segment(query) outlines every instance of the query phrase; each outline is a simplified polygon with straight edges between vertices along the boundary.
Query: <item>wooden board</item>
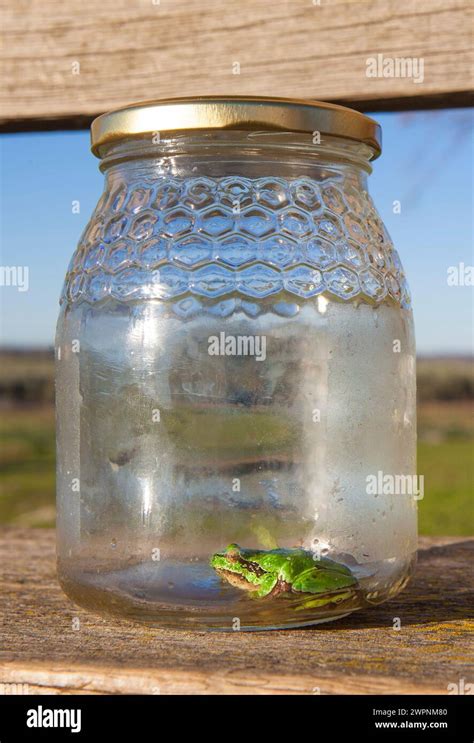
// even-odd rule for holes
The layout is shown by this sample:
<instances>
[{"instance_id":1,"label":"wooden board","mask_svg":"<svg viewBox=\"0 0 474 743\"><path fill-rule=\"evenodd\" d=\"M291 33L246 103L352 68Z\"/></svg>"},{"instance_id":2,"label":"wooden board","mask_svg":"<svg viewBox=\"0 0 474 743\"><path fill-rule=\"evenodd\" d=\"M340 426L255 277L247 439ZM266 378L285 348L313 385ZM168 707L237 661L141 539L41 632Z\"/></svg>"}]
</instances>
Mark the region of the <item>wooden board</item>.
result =
<instances>
[{"instance_id":1,"label":"wooden board","mask_svg":"<svg viewBox=\"0 0 474 743\"><path fill-rule=\"evenodd\" d=\"M55 580L54 531L1 528L0 533L0 612L4 617L0 657L0 684L28 684L29 693L62 694L88 693L301 694L407 694L420 693L447 694L451 685L474 680L469 640L472 629L474 539L461 538L421 538L417 574L405 592L384 605L317 628L273 632L216 634L149 629L123 621L104 619L81 610L65 597ZM392 629L395 616L401 619L401 630ZM80 630L74 630L72 619L80 619Z\"/></svg>"},{"instance_id":2,"label":"wooden board","mask_svg":"<svg viewBox=\"0 0 474 743\"><path fill-rule=\"evenodd\" d=\"M100 0L0 0L4 38L0 52L4 82L0 95L0 126L6 130L85 126L96 114L137 100L193 95L225 94L293 96L345 102L365 110L466 105L473 80L470 4L465 0L419 0L407 3L384 0L216 0ZM407 77L367 77L367 60L381 53L385 58L423 58L423 81L417 83Z\"/></svg>"}]
</instances>

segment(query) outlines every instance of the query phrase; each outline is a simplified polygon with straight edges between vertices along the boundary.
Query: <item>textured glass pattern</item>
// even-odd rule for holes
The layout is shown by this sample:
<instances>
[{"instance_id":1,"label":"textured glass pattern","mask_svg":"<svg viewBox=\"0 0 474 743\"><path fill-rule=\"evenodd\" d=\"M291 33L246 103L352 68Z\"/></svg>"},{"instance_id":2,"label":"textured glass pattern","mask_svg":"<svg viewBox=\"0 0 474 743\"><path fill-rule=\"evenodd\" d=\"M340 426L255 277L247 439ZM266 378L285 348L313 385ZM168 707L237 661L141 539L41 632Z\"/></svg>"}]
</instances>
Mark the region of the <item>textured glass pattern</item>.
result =
<instances>
[{"instance_id":1,"label":"textured glass pattern","mask_svg":"<svg viewBox=\"0 0 474 743\"><path fill-rule=\"evenodd\" d=\"M177 314L184 317L202 310L203 300L216 300L231 295L235 298L226 307L245 309L250 304L249 314L259 314L254 301L247 303L245 297L257 301L275 297L275 312L281 305L281 294L288 294L287 302L306 301L322 293L333 299L344 301L360 300L375 305L388 300L406 307L411 303L400 260L368 194L327 178L321 183L306 177L292 179L227 177L214 179L202 177L180 179L162 176L154 181L115 185L104 194L80 241L69 266L61 301L97 303L111 298L122 301L150 299L171 300ZM207 302L213 312L221 312L212 302Z\"/></svg>"}]
</instances>

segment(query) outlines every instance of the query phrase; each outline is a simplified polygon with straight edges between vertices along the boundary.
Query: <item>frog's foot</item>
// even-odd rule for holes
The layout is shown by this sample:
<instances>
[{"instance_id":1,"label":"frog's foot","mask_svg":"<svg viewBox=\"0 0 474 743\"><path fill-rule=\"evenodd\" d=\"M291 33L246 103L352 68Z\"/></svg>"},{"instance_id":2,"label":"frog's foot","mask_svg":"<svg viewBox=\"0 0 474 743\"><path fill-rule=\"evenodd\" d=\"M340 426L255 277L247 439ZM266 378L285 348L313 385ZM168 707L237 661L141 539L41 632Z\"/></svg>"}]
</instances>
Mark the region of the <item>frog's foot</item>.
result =
<instances>
[{"instance_id":1,"label":"frog's foot","mask_svg":"<svg viewBox=\"0 0 474 743\"><path fill-rule=\"evenodd\" d=\"M326 594L315 595L301 594L302 600L300 604L295 607L295 611L299 611L310 608L318 608L331 605L336 606L343 603L347 603L357 597L357 590L353 588L348 588L348 589Z\"/></svg>"}]
</instances>

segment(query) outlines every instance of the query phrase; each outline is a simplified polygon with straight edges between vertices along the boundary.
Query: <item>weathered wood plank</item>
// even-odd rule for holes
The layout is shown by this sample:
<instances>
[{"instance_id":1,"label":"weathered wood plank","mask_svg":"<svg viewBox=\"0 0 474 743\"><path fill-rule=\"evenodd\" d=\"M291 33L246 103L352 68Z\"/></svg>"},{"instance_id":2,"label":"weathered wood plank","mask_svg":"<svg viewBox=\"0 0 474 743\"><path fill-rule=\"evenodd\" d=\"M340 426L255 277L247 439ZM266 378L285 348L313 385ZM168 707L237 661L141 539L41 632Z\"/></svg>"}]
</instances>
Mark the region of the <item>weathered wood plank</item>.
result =
<instances>
[{"instance_id":1,"label":"weathered wood plank","mask_svg":"<svg viewBox=\"0 0 474 743\"><path fill-rule=\"evenodd\" d=\"M405 4L390 0L241 0L237 3L220 0L205 3L200 0L73 0L0 0L5 38L1 53L4 82L0 95L0 124L4 130L85 125L99 112L142 99L196 95L222 94L294 96L346 102L365 109L467 104L472 81L472 47L469 17L471 5L465 0L421 0ZM366 59L378 54L393 58L423 58L424 65L423 83L404 77L366 77Z\"/></svg>"},{"instance_id":2,"label":"weathered wood plank","mask_svg":"<svg viewBox=\"0 0 474 743\"><path fill-rule=\"evenodd\" d=\"M0 684L28 684L29 693L158 693L291 694L335 693L378 694L447 693L449 684L473 678L469 641L472 632L473 580L471 571L474 539L421 539L418 571L406 591L387 604L320 628L258 633L209 634L152 629L117 620L99 618L76 607L62 593L55 578L54 531L1 528L0 533L0 611L5 618L0 655ZM401 631L393 630L393 617L401 618ZM72 618L80 619L80 630L73 630Z\"/></svg>"}]
</instances>

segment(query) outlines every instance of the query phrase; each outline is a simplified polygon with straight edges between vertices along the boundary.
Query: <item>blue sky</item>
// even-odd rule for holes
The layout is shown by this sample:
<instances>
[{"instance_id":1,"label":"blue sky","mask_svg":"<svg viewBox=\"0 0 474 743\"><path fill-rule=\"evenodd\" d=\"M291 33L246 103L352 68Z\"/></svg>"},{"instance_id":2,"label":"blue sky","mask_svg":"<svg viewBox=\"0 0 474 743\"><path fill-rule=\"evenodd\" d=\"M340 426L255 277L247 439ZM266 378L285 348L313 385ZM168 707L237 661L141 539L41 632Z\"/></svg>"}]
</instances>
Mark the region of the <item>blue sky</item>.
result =
<instances>
[{"instance_id":1,"label":"blue sky","mask_svg":"<svg viewBox=\"0 0 474 743\"><path fill-rule=\"evenodd\" d=\"M413 295L418 353L471 353L473 348L473 288L469 286L448 286L447 267L473 264L473 163L472 110L456 110L403 113L371 114L383 127L383 155L375 163L369 186L374 199L394 241L406 270ZM53 344L59 294L66 268L77 241L102 190L102 180L97 161L89 152L89 135L86 131L0 135L1 171L0 237L1 266L29 266L29 292L20 292L14 287L0 287L2 314L0 326L0 345L41 345ZM77 199L80 203L80 214L72 214L71 203ZM401 201L401 214L392 212L395 200Z\"/></svg>"}]
</instances>

